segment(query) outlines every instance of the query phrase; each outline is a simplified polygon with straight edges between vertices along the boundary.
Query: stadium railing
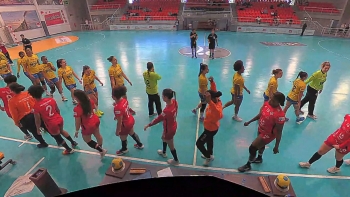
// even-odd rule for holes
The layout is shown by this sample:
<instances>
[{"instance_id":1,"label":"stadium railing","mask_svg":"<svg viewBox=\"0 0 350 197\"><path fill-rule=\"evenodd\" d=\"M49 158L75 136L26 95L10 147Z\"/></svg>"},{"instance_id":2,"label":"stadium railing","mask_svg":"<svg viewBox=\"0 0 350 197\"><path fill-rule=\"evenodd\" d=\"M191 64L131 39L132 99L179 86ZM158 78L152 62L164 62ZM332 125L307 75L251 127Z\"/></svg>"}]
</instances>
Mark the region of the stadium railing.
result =
<instances>
[{"instance_id":1,"label":"stadium railing","mask_svg":"<svg viewBox=\"0 0 350 197\"><path fill-rule=\"evenodd\" d=\"M273 26L275 25L275 21L280 25L294 25L301 26L305 20L300 20L282 19L276 19L276 20L273 18L261 18L260 23L260 25L269 25ZM232 17L231 23L235 24L240 23L245 24L253 24L258 25L258 23L257 18L251 17Z\"/></svg>"},{"instance_id":2,"label":"stadium railing","mask_svg":"<svg viewBox=\"0 0 350 197\"><path fill-rule=\"evenodd\" d=\"M336 15L336 14L340 14L342 13L342 9L330 8L314 7L303 7L303 10L308 12L315 13L319 13L331 15L331 14Z\"/></svg>"},{"instance_id":3,"label":"stadium railing","mask_svg":"<svg viewBox=\"0 0 350 197\"><path fill-rule=\"evenodd\" d=\"M204 3L188 2L190 3L185 3L183 7L183 12L231 12L231 9L230 4L226 3L215 3L215 5L212 5L208 3Z\"/></svg>"},{"instance_id":4,"label":"stadium railing","mask_svg":"<svg viewBox=\"0 0 350 197\"><path fill-rule=\"evenodd\" d=\"M90 5L89 7L90 11L101 11L112 10L119 9L121 8L121 4L107 4L105 5Z\"/></svg>"}]
</instances>

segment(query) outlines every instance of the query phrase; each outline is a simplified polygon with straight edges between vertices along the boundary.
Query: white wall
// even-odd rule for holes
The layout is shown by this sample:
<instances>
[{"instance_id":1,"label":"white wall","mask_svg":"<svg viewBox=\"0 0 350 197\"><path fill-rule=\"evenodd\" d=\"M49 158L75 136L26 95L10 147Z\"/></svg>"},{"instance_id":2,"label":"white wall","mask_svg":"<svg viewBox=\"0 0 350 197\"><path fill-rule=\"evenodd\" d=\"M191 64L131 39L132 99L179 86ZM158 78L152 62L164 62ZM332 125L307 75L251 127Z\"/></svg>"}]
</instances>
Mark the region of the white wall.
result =
<instances>
[{"instance_id":1,"label":"white wall","mask_svg":"<svg viewBox=\"0 0 350 197\"><path fill-rule=\"evenodd\" d=\"M41 13L41 11L48 11L52 12L59 11L63 10L63 12L66 18L67 22L58 25L48 26L48 30L51 35L60 33L65 32L71 31L71 29L69 21L69 16L67 16L67 14L66 9L64 5L40 5L38 6L35 1L35 5L28 5L6 6L0 6L0 12L24 11L29 11L34 10L36 11L38 16L41 21L45 21L44 17ZM46 36L43 27L35 29L19 32L14 33L17 39L20 39L20 34L24 34L26 37L30 39L42 37ZM0 22L1 26L5 26L5 24L0 14Z\"/></svg>"}]
</instances>

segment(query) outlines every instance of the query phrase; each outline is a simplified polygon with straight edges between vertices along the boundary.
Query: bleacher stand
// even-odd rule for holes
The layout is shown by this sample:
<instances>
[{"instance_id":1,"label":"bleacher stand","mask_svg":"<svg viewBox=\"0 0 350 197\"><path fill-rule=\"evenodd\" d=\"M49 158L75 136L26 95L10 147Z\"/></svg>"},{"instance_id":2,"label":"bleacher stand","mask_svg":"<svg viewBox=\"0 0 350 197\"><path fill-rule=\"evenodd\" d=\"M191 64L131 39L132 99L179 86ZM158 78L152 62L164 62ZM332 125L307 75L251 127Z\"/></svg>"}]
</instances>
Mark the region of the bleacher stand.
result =
<instances>
[{"instance_id":1,"label":"bleacher stand","mask_svg":"<svg viewBox=\"0 0 350 197\"><path fill-rule=\"evenodd\" d=\"M158 20L162 20L175 21L177 20L177 16L179 12L180 2L181 4L180 0L138 0L133 2L133 4L129 5L127 11L123 16L121 20L155 20L150 17L154 17Z\"/></svg>"},{"instance_id":2,"label":"bleacher stand","mask_svg":"<svg viewBox=\"0 0 350 197\"><path fill-rule=\"evenodd\" d=\"M94 11L95 10L104 10L113 9L115 10L119 8L124 8L122 7L126 6L127 1L125 0L115 0L107 1L107 2L103 0L98 0L98 2L96 4L92 5L90 9Z\"/></svg>"},{"instance_id":3,"label":"bleacher stand","mask_svg":"<svg viewBox=\"0 0 350 197\"><path fill-rule=\"evenodd\" d=\"M288 3L289 2L284 1L276 2L277 1L271 2L256 2L236 1L237 7L238 22L246 22L250 23L254 22L261 23L267 23L271 25L286 24L298 24L296 25L302 24L300 20L296 15L293 10Z\"/></svg>"}]
</instances>

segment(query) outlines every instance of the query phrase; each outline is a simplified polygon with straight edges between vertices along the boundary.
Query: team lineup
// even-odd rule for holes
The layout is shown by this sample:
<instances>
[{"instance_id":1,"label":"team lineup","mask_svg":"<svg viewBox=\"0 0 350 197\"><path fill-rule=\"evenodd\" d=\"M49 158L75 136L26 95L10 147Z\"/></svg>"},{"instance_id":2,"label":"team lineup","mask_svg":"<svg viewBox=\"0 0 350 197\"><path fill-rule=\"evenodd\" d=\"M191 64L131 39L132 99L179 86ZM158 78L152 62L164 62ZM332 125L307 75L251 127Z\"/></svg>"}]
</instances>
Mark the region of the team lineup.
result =
<instances>
[{"instance_id":1,"label":"team lineup","mask_svg":"<svg viewBox=\"0 0 350 197\"><path fill-rule=\"evenodd\" d=\"M105 113L99 109L98 91L94 80L96 80L103 86L104 84L89 66L83 66L81 78L64 59L57 60L55 65L48 60L46 56L39 57L32 52L31 48L26 48L24 52L19 53L17 77L15 75L7 60L0 57L0 74L7 86L0 89L0 96L4 106L0 106L25 135L25 139L30 140L33 136L39 143L37 148L43 148L48 146L41 133L46 130L56 141L58 145L64 147L63 155L68 155L74 152L74 148L78 145L64 128L64 121L53 95L57 89L63 101L71 100L75 106L73 110L74 114L76 131L73 136L78 138L80 133L84 141L90 147L98 151L102 158L108 152L103 147L103 138L100 132L100 119ZM245 127L254 121L258 121L258 129L257 136L249 147L249 158L247 163L237 169L241 172L251 171L251 164L262 163L265 146L275 140L274 154L279 153L279 144L283 142L282 137L283 125L291 119L286 117L289 107L293 105L296 124L302 124L306 117L314 120L318 119L314 113L317 97L321 94L327 78L327 74L331 66L329 62L323 62L320 69L309 76L307 72L300 72L293 82L291 90L286 96L278 90L278 79L283 77L283 69L275 69L261 98L263 102L260 110L254 118L244 123ZM203 63L199 64L198 85L198 93L201 101L191 112L195 114L199 113L199 120L203 123L204 131L197 139L196 145L204 160L204 166L209 166L214 159L214 138L220 127L220 121L223 117L223 110L234 104L234 111L232 119L238 122L243 121L239 114L240 108L244 98L244 90L250 95L250 90L244 84L243 74L245 69L243 61L239 60L234 63L233 68L235 72L232 79L231 100L225 103L220 100L222 93L217 89L214 77L208 76L209 66ZM154 120L144 126L144 130L163 121L163 131L162 135L163 147L156 152L165 159L168 146L174 159L168 159L169 164L176 165L180 163L175 147L174 138L177 128L176 116L180 105L176 100L176 93L170 89L165 89L158 93L158 82L162 77L156 73L152 62L147 62L147 69L143 74L148 100L148 111L150 117L158 115ZM129 107L125 82L133 84L123 71L116 57L112 56L106 59L113 65L108 69L111 87L111 94L114 101L114 118L117 122L115 135L121 139L121 148L116 151L116 155L123 155L128 153L127 139L129 135L135 141L134 148L142 150L144 146L142 141L134 130L136 112ZM330 173L338 173L343 162L350 164L349 160L343 160L344 156L350 151L350 115L345 115L342 125L325 140L317 152L306 162L300 162L299 167L308 168L330 150L335 148L336 166L326 169ZM215 46L217 46L217 36L213 30L208 38L210 53L209 58L214 59ZM194 29L190 34L192 58L197 58L196 50L198 37ZM34 84L25 91L25 87L17 83L17 79L21 76L21 68L26 77ZM69 100L63 93L63 84L71 94ZM303 112L302 107L308 102L308 111ZM83 90L77 89L77 81L83 85ZM161 99L167 105L162 109ZM65 140L69 140L70 146Z\"/></svg>"}]
</instances>

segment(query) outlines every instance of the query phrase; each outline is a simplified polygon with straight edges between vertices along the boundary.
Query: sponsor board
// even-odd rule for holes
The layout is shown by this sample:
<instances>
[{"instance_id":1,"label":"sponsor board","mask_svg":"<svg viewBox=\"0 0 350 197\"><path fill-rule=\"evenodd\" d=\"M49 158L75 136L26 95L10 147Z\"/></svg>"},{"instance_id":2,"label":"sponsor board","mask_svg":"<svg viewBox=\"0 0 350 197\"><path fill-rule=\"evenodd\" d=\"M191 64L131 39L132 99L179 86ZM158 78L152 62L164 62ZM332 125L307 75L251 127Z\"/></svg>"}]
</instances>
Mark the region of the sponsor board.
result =
<instances>
[{"instance_id":1,"label":"sponsor board","mask_svg":"<svg viewBox=\"0 0 350 197\"><path fill-rule=\"evenodd\" d=\"M110 25L110 30L171 30L176 30L176 26L174 25Z\"/></svg>"},{"instance_id":2,"label":"sponsor board","mask_svg":"<svg viewBox=\"0 0 350 197\"><path fill-rule=\"evenodd\" d=\"M242 26L238 26L237 28L237 32L254 33L261 33L280 34L285 34L296 35L300 35L302 31L302 29L290 28L284 28L266 27L256 27ZM316 30L305 30L304 35L309 36L314 35L315 31Z\"/></svg>"}]
</instances>

